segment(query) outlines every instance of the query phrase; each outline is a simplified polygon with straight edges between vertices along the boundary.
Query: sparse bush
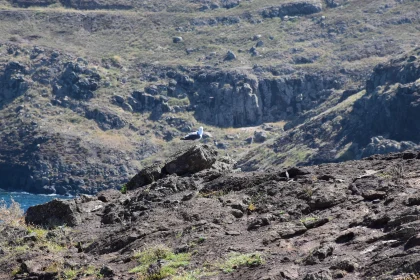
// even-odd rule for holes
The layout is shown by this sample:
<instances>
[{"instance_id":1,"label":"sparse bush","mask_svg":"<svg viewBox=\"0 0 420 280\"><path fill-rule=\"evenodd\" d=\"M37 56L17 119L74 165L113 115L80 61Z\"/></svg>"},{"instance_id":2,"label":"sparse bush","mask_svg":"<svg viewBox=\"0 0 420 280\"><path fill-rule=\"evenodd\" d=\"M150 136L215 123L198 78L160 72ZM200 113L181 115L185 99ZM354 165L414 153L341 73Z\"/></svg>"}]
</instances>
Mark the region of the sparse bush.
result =
<instances>
[{"instance_id":1,"label":"sparse bush","mask_svg":"<svg viewBox=\"0 0 420 280\"><path fill-rule=\"evenodd\" d=\"M145 280L158 280L166 278L173 275L177 274L179 268L188 266L191 259L191 253L184 253L176 254L170 249L164 245L158 245L146 249L135 254L134 257L142 264L129 271L132 273L138 273L138 279Z\"/></svg>"},{"instance_id":2,"label":"sparse bush","mask_svg":"<svg viewBox=\"0 0 420 280\"><path fill-rule=\"evenodd\" d=\"M235 253L230 254L227 260L219 265L219 268L223 270L225 273L229 273L233 271L233 270L242 266L246 266L250 267L254 266L258 266L264 263L264 259L260 253L256 252L256 253L243 254Z\"/></svg>"},{"instance_id":3,"label":"sparse bush","mask_svg":"<svg viewBox=\"0 0 420 280\"><path fill-rule=\"evenodd\" d=\"M11 198L11 202L9 206L7 204L5 200L4 199L0 200L0 222L1 222L7 225L13 226L17 226L23 224L23 215L24 213L19 203L15 201Z\"/></svg>"},{"instance_id":4,"label":"sparse bush","mask_svg":"<svg viewBox=\"0 0 420 280\"><path fill-rule=\"evenodd\" d=\"M127 192L127 186L125 183L121 188L121 190L120 190L122 194L126 194Z\"/></svg>"},{"instance_id":5,"label":"sparse bush","mask_svg":"<svg viewBox=\"0 0 420 280\"><path fill-rule=\"evenodd\" d=\"M390 173L393 178L401 179L404 178L405 169L403 164L398 164L394 166L393 166Z\"/></svg>"}]
</instances>

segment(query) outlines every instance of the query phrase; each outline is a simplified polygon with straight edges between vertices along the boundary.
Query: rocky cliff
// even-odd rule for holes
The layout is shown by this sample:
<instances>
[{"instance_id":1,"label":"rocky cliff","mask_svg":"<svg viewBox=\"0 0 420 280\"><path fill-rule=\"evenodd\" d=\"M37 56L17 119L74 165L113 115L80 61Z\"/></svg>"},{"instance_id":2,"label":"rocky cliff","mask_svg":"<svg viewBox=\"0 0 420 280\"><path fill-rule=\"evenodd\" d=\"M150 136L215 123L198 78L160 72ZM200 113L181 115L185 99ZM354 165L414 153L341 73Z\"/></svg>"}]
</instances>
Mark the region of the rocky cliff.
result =
<instances>
[{"instance_id":1,"label":"rocky cliff","mask_svg":"<svg viewBox=\"0 0 420 280\"><path fill-rule=\"evenodd\" d=\"M412 35L419 28L418 1L351 0L301 1L190 1L184 0L162 1L124 1L104 0L62 1L0 0L0 120L0 161L2 178L0 188L33 192L66 194L95 193L106 188L119 188L140 170L151 164L160 165L164 158L185 145L177 139L200 126L205 126L205 143L233 156L243 170L267 169L271 167L346 160L378 153L417 148L416 98L418 73L417 51L413 51L420 39Z\"/></svg>"},{"instance_id":2,"label":"rocky cliff","mask_svg":"<svg viewBox=\"0 0 420 280\"><path fill-rule=\"evenodd\" d=\"M264 158L258 159L261 148L251 152L239 162L239 166L245 169L255 167L257 161L266 167L269 162L283 163L287 161L287 151L292 147L292 143L299 143L302 151L306 151L299 161L309 163L337 161L364 157L379 153L385 153L401 151L408 149L419 149L419 112L418 107L420 99L419 92L419 48L388 62L377 66L370 75L363 90L345 91L337 101L336 105L327 110L319 109L318 114L308 115L296 119L285 126L287 130L281 137L266 145L267 150L275 152L270 159Z\"/></svg>"},{"instance_id":3,"label":"rocky cliff","mask_svg":"<svg viewBox=\"0 0 420 280\"><path fill-rule=\"evenodd\" d=\"M27 226L2 225L0 269L2 278L27 279L57 279L61 277L119 279L369 279L416 279L418 275L418 214L419 196L418 189L420 156L419 152L408 152L369 157L363 160L265 172L245 173L232 169L233 162L226 158L220 158L212 148L205 146L196 146L179 153L165 163L166 167L156 169L161 175L146 182L144 178L151 178L146 170L139 173L131 182L132 188L125 194L112 190L102 192L95 196L82 196L74 200L55 200L49 203L29 208L25 218L28 224L43 225L47 230L28 230ZM177 167L178 173L167 172L169 166ZM195 165L186 164L187 158Z\"/></svg>"}]
</instances>

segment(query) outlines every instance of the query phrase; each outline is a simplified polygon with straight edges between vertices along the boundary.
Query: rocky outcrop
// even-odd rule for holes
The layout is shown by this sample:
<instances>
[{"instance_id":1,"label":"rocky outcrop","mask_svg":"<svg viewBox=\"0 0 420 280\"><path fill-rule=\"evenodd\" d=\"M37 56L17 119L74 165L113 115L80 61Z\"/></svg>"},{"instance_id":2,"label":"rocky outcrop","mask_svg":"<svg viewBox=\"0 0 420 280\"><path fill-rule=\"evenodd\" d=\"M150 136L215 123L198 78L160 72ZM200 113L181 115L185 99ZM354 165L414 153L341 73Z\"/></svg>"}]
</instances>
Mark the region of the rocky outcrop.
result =
<instances>
[{"instance_id":1,"label":"rocky outcrop","mask_svg":"<svg viewBox=\"0 0 420 280\"><path fill-rule=\"evenodd\" d=\"M368 93L373 93L378 86L390 85L395 83L406 84L412 83L419 79L420 75L420 61L418 57L420 54L420 47L407 54L391 60L386 63L377 65L374 69L369 79L366 84L366 89Z\"/></svg>"},{"instance_id":2,"label":"rocky outcrop","mask_svg":"<svg viewBox=\"0 0 420 280\"><path fill-rule=\"evenodd\" d=\"M28 74L25 65L15 61L10 61L5 67L2 74L0 71L0 84L2 85L0 88L0 104L3 102L9 102L19 96L23 95L29 88L29 84L25 77L26 74Z\"/></svg>"},{"instance_id":3,"label":"rocky outcrop","mask_svg":"<svg viewBox=\"0 0 420 280\"><path fill-rule=\"evenodd\" d=\"M127 123L126 121L116 114L111 111L106 109L92 108L87 108L86 111L85 115L87 119L91 119L95 120L95 121L102 130L116 129L120 129L124 127Z\"/></svg>"},{"instance_id":4,"label":"rocky outcrop","mask_svg":"<svg viewBox=\"0 0 420 280\"><path fill-rule=\"evenodd\" d=\"M324 76L317 74L303 74L298 78L287 75L281 77L269 79L259 79L250 74L235 72L201 72L192 76L178 75L175 92L187 92L197 119L208 124L226 127L235 127L257 125L263 122L273 122L293 118L304 110L310 110L324 101L331 93L333 89L340 88L341 84L339 77Z\"/></svg>"},{"instance_id":5,"label":"rocky outcrop","mask_svg":"<svg viewBox=\"0 0 420 280\"><path fill-rule=\"evenodd\" d=\"M394 140L386 139L382 136L378 136L372 138L370 143L364 148L361 157L366 157L377 154L384 154L401 152L407 150L413 150L417 149L420 150L420 146L410 141L403 141L399 142Z\"/></svg>"},{"instance_id":6,"label":"rocky outcrop","mask_svg":"<svg viewBox=\"0 0 420 280\"><path fill-rule=\"evenodd\" d=\"M294 16L301 15L305 15L322 12L322 2L319 0L310 0L308 1L299 1L287 3L281 5L276 7L270 7L262 9L261 12L262 16L270 18L275 17Z\"/></svg>"},{"instance_id":7,"label":"rocky outcrop","mask_svg":"<svg viewBox=\"0 0 420 280\"><path fill-rule=\"evenodd\" d=\"M126 184L127 190L133 190L144 186L152 183L163 177L162 170L162 165L157 164L145 168L138 173Z\"/></svg>"},{"instance_id":8,"label":"rocky outcrop","mask_svg":"<svg viewBox=\"0 0 420 280\"><path fill-rule=\"evenodd\" d=\"M134 8L134 7L131 1L124 0L122 1L115 1L93 0L84 0L80 1L70 0L59 0L63 6L70 8L80 9L81 10L86 10L107 9L126 10Z\"/></svg>"},{"instance_id":9,"label":"rocky outcrop","mask_svg":"<svg viewBox=\"0 0 420 280\"><path fill-rule=\"evenodd\" d=\"M179 176L190 175L212 167L216 163L217 152L215 149L206 145L197 145L184 150L183 150L172 156L166 163L153 165L142 170L127 183L127 189L130 190L136 189L152 183L168 175L175 174ZM216 166L215 169L219 171L224 170L223 163ZM228 165L233 165L233 163L228 163Z\"/></svg>"},{"instance_id":10,"label":"rocky outcrop","mask_svg":"<svg viewBox=\"0 0 420 280\"><path fill-rule=\"evenodd\" d=\"M299 118L288 123L285 127L286 133L279 137L269 149L279 155L275 161L277 165L298 154L287 156L290 144L302 143L300 149L306 150L309 154L301 164L312 164L361 158L376 153L398 152L408 149L417 149L420 142L420 113L419 107L420 101L420 80L418 49L415 50L376 67L373 71L365 86L365 90L344 91L345 97L340 98L340 103L335 110L324 113L319 111L318 115L304 114ZM257 168L265 163L270 166L263 157L258 159L258 151L252 151L240 161L239 167L246 169L252 165ZM377 138L378 134L384 138Z\"/></svg>"},{"instance_id":11,"label":"rocky outcrop","mask_svg":"<svg viewBox=\"0 0 420 280\"><path fill-rule=\"evenodd\" d=\"M85 65L77 63L70 62L65 65L65 68L62 74L54 84L53 87L53 93L58 96L61 97L67 96L79 100L86 100L90 99L94 97L94 93L99 87L99 83L101 79L100 75L93 70L89 69Z\"/></svg>"},{"instance_id":12,"label":"rocky outcrop","mask_svg":"<svg viewBox=\"0 0 420 280\"><path fill-rule=\"evenodd\" d=\"M154 260L147 264L144 258L140 264L136 257L139 251L168 250L179 257L188 256L188 265L177 271L199 274L211 248L215 255L215 262L226 264L233 257L249 258L253 263L242 263L223 273L219 268L206 267L206 273L218 274L231 279L280 279L287 275L288 279L334 279L339 278L359 280L372 278L385 279L408 277L417 271L417 264L420 256L418 231L420 227L418 211L420 192L411 185L419 180L417 172L420 166L420 153L415 151L398 154L378 155L363 160L267 172L245 173L215 173L209 168L190 176L168 175L149 184L147 188L137 188L124 195L114 190L102 192L96 197L83 196L71 201L55 200L46 204L29 208L25 219L28 224L43 226L47 229L46 238L10 226L0 234L0 241L5 249L0 251L7 259L0 262L0 269L4 270L8 265L21 265L25 268L17 272L17 278L31 270L34 276L42 272L35 264L51 265L64 254L66 262L70 264L80 262L80 258L93 260L87 264L79 263L78 269L84 270L87 265L101 269L121 279L134 277L126 271L142 265L150 270L156 266ZM18 255L6 246L21 241L26 254L30 253L30 258ZM67 245L60 250L45 250L45 242L54 242ZM403 166L401 174L393 172L396 166ZM171 262L172 255L162 263L166 265ZM141 271L136 276L147 275L148 271ZM384 278L384 266L388 271Z\"/></svg>"},{"instance_id":13,"label":"rocky outcrop","mask_svg":"<svg viewBox=\"0 0 420 280\"><path fill-rule=\"evenodd\" d=\"M193 174L202 170L210 168L216 161L217 151L209 146L205 145L200 146L195 146L191 148L186 151L174 156L174 159L167 162L163 168L163 172L170 174L176 174L180 176L187 174Z\"/></svg>"}]
</instances>

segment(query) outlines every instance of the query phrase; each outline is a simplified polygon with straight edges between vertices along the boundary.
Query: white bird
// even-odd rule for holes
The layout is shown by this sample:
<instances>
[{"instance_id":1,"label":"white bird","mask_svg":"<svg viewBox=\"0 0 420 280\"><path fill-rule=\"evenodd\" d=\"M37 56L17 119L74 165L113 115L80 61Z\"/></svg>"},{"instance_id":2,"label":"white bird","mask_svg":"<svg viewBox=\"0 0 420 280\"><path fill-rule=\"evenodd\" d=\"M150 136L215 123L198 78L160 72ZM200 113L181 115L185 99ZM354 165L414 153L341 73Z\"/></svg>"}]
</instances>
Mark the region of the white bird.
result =
<instances>
[{"instance_id":1,"label":"white bird","mask_svg":"<svg viewBox=\"0 0 420 280\"><path fill-rule=\"evenodd\" d=\"M190 133L182 138L180 139L183 140L198 140L202 138L203 132L203 127L200 127L198 131Z\"/></svg>"}]
</instances>

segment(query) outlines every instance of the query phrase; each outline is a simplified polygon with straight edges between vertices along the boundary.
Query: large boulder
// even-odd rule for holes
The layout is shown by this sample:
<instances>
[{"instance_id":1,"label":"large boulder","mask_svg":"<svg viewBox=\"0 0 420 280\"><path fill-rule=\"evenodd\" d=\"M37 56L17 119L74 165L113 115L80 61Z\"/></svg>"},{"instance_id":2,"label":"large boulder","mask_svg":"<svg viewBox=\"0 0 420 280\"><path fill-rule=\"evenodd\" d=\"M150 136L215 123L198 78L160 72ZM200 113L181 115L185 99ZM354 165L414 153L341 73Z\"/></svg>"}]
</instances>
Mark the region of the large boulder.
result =
<instances>
[{"instance_id":1,"label":"large boulder","mask_svg":"<svg viewBox=\"0 0 420 280\"><path fill-rule=\"evenodd\" d=\"M129 181L126 186L128 191L129 190L133 190L144 186L150 184L155 181L161 178L162 178L162 166L158 164L154 164L156 165L149 166L142 170Z\"/></svg>"},{"instance_id":2,"label":"large boulder","mask_svg":"<svg viewBox=\"0 0 420 280\"><path fill-rule=\"evenodd\" d=\"M60 226L64 225L71 226L75 226L80 224L82 220L80 214L77 210L77 206L75 200L64 200L56 199L47 203L40 205L33 206L28 208L25 218L25 222L28 224L38 225L50 227Z\"/></svg>"},{"instance_id":3,"label":"large boulder","mask_svg":"<svg viewBox=\"0 0 420 280\"><path fill-rule=\"evenodd\" d=\"M181 152L177 155L175 155L174 159L165 164L163 169L165 173L172 174L183 175L187 174L191 174L210 168L216 161L217 151L207 145L197 145L192 147L185 151Z\"/></svg>"}]
</instances>

